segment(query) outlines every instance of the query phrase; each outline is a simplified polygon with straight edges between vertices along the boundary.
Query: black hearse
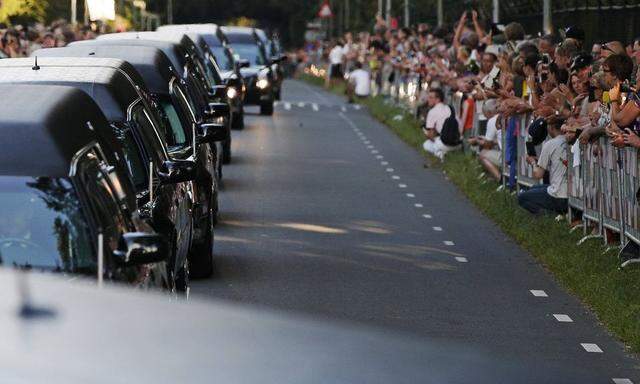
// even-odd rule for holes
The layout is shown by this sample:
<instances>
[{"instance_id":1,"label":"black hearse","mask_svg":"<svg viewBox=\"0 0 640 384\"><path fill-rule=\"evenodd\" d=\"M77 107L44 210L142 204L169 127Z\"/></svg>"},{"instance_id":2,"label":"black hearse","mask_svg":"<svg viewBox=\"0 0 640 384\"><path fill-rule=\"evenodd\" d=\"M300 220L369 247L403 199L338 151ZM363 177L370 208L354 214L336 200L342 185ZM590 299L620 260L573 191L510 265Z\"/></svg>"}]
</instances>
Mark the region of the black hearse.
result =
<instances>
[{"instance_id":1,"label":"black hearse","mask_svg":"<svg viewBox=\"0 0 640 384\"><path fill-rule=\"evenodd\" d=\"M0 86L0 94L9 95L0 105L0 131L3 137L3 149L0 153L0 265L28 269L84 275L129 283L139 286L169 286L167 267L169 248L167 242L136 216L135 199L130 199L135 193L127 174L118 174L118 169L123 169L124 155L112 134L109 138L109 123L96 103L83 91L70 87L42 85L4 85Z\"/></svg>"},{"instance_id":2,"label":"black hearse","mask_svg":"<svg viewBox=\"0 0 640 384\"><path fill-rule=\"evenodd\" d=\"M164 33L182 33L186 34L195 42L199 45L208 60L214 60L220 71L221 76L228 87L227 94L233 114L232 121L232 128L236 129L240 129L244 128L244 100L246 88L244 80L239 69L250 66L248 60L236 60L225 36L221 29L215 24L183 24L181 25L167 25L159 27L156 31Z\"/></svg>"},{"instance_id":3,"label":"black hearse","mask_svg":"<svg viewBox=\"0 0 640 384\"><path fill-rule=\"evenodd\" d=\"M201 86L209 105L204 112L209 118L210 123L226 124L229 130L232 124L232 119L229 102L227 98L227 87L223 82L218 72L208 66L198 47L188 36L183 35L179 38L169 35L152 32L126 32L100 35L96 41L102 42L116 42L132 46L152 45L157 48L155 42L162 42L175 44L172 55L178 54L176 58L183 64L179 67L184 69L183 75L196 77L196 85ZM221 156L224 164L231 163L231 134L228 139L222 142ZM131 44L132 41L140 41L144 43ZM84 43L79 41L78 45ZM169 52L164 53L169 56ZM170 58L174 63L174 58Z\"/></svg>"},{"instance_id":4,"label":"black hearse","mask_svg":"<svg viewBox=\"0 0 640 384\"><path fill-rule=\"evenodd\" d=\"M259 105L261 114L266 115L273 115L273 105L278 91L274 73L273 74L272 65L280 61L280 58L268 58L264 46L256 34L253 28L241 27L221 27L231 46L235 54L241 59L248 60L250 66L241 70L247 89L245 100L245 104Z\"/></svg>"},{"instance_id":5,"label":"black hearse","mask_svg":"<svg viewBox=\"0 0 640 384\"><path fill-rule=\"evenodd\" d=\"M160 132L166 131L157 110L151 103L140 76L131 65L121 60L111 59L54 58L34 58L0 60L0 83L25 84L45 84L70 86L83 90L93 98L107 118L113 131L121 141L130 176L134 183L142 217L149 220L154 229L165 237L172 246L170 263L171 281L177 291L187 292L189 285L189 268L188 257L191 247L193 227L193 182L195 178L197 165L194 161L175 159L170 156L164 137Z\"/></svg>"},{"instance_id":6,"label":"black hearse","mask_svg":"<svg viewBox=\"0 0 640 384\"><path fill-rule=\"evenodd\" d=\"M215 141L225 141L228 133L225 127L212 124L199 124L197 103L191 99L183 81L163 52L154 47L138 47L134 50L125 46L95 45L85 44L63 48L40 49L31 55L41 57L75 57L116 58L126 61L136 69L143 79L147 89L162 114L166 126L172 128L164 134L170 146L169 151L170 155L186 160L193 157L198 164L194 188L195 201L194 212L194 246L190 255L191 266L190 271L194 277L208 277L213 271L213 227L217 221L218 207L217 157ZM188 142L193 142L193 146L184 146ZM197 131L204 131L203 135L198 136Z\"/></svg>"}]
</instances>

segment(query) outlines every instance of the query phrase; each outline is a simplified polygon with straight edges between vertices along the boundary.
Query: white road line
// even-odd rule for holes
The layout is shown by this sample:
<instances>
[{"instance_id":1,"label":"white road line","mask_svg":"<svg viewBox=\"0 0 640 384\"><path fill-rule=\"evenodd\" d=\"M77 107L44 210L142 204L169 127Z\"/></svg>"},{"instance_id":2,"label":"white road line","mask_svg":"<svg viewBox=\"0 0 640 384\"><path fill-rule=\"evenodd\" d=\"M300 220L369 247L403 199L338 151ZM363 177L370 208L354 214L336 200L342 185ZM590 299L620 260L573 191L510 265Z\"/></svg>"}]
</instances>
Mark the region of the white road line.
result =
<instances>
[{"instance_id":1,"label":"white road line","mask_svg":"<svg viewBox=\"0 0 640 384\"><path fill-rule=\"evenodd\" d=\"M373 149L376 148L372 145L368 145L367 148L369 149ZM366 145L366 142L365 143Z\"/></svg>"},{"instance_id":2,"label":"white road line","mask_svg":"<svg viewBox=\"0 0 640 384\"><path fill-rule=\"evenodd\" d=\"M359 105L354 105L354 109L356 110L360 110L361 108L361 106Z\"/></svg>"},{"instance_id":3,"label":"white road line","mask_svg":"<svg viewBox=\"0 0 640 384\"><path fill-rule=\"evenodd\" d=\"M317 112L319 111L319 107L317 103L313 103L312 106L313 110Z\"/></svg>"},{"instance_id":4,"label":"white road line","mask_svg":"<svg viewBox=\"0 0 640 384\"><path fill-rule=\"evenodd\" d=\"M444 241L443 243L448 246L452 246L455 245L453 241Z\"/></svg>"},{"instance_id":5,"label":"white road line","mask_svg":"<svg viewBox=\"0 0 640 384\"><path fill-rule=\"evenodd\" d=\"M419 203L417 203L413 205L415 206L413 207L419 208L423 208L423 204Z\"/></svg>"},{"instance_id":6,"label":"white road line","mask_svg":"<svg viewBox=\"0 0 640 384\"><path fill-rule=\"evenodd\" d=\"M406 184L405 184L399 184L398 187L403 189L408 187L407 186Z\"/></svg>"},{"instance_id":7,"label":"white road line","mask_svg":"<svg viewBox=\"0 0 640 384\"><path fill-rule=\"evenodd\" d=\"M440 231L444 230L440 227L436 227L438 226L432 228L434 229L432 230L436 231Z\"/></svg>"},{"instance_id":8,"label":"white road line","mask_svg":"<svg viewBox=\"0 0 640 384\"><path fill-rule=\"evenodd\" d=\"M372 150L371 153L373 154L377 154L380 152L377 150Z\"/></svg>"},{"instance_id":9,"label":"white road line","mask_svg":"<svg viewBox=\"0 0 640 384\"><path fill-rule=\"evenodd\" d=\"M304 108L306 104L303 102L299 102L298 105L298 107L303 108Z\"/></svg>"},{"instance_id":10,"label":"white road line","mask_svg":"<svg viewBox=\"0 0 640 384\"><path fill-rule=\"evenodd\" d=\"M342 112L347 112L347 108L343 106L342 109L341 107Z\"/></svg>"},{"instance_id":11,"label":"white road line","mask_svg":"<svg viewBox=\"0 0 640 384\"><path fill-rule=\"evenodd\" d=\"M400 179L400 177L396 175L392 175L391 177L393 178L391 179L398 180Z\"/></svg>"},{"instance_id":12,"label":"white road line","mask_svg":"<svg viewBox=\"0 0 640 384\"><path fill-rule=\"evenodd\" d=\"M432 219L432 215L428 214L424 214L421 216L427 219Z\"/></svg>"},{"instance_id":13,"label":"white road line","mask_svg":"<svg viewBox=\"0 0 640 384\"><path fill-rule=\"evenodd\" d=\"M407 193L406 196L409 198L415 198L415 195L411 193Z\"/></svg>"},{"instance_id":14,"label":"white road line","mask_svg":"<svg viewBox=\"0 0 640 384\"><path fill-rule=\"evenodd\" d=\"M392 168L387 168L386 171L389 172L394 172L394 169Z\"/></svg>"},{"instance_id":15,"label":"white road line","mask_svg":"<svg viewBox=\"0 0 640 384\"><path fill-rule=\"evenodd\" d=\"M376 159L380 160L384 158L385 157L381 155L378 155L377 154Z\"/></svg>"},{"instance_id":16,"label":"white road line","mask_svg":"<svg viewBox=\"0 0 640 384\"><path fill-rule=\"evenodd\" d=\"M285 102L284 105L285 110L291 110L291 103L287 102Z\"/></svg>"},{"instance_id":17,"label":"white road line","mask_svg":"<svg viewBox=\"0 0 640 384\"><path fill-rule=\"evenodd\" d=\"M366 140L365 142L364 140L364 144L368 145L369 143L370 145L370 141Z\"/></svg>"},{"instance_id":18,"label":"white road line","mask_svg":"<svg viewBox=\"0 0 640 384\"><path fill-rule=\"evenodd\" d=\"M553 314L553 315L558 322L573 322L573 321L568 315L564 314Z\"/></svg>"},{"instance_id":19,"label":"white road line","mask_svg":"<svg viewBox=\"0 0 640 384\"><path fill-rule=\"evenodd\" d=\"M455 257L455 260L461 263L467 263L468 261L468 259L464 257Z\"/></svg>"},{"instance_id":20,"label":"white road line","mask_svg":"<svg viewBox=\"0 0 640 384\"><path fill-rule=\"evenodd\" d=\"M616 384L633 384L633 381L627 378L612 378L613 383Z\"/></svg>"},{"instance_id":21,"label":"white road line","mask_svg":"<svg viewBox=\"0 0 640 384\"><path fill-rule=\"evenodd\" d=\"M547 293L545 291L541 290L530 290L530 292L533 296L538 297L548 297Z\"/></svg>"},{"instance_id":22,"label":"white road line","mask_svg":"<svg viewBox=\"0 0 640 384\"><path fill-rule=\"evenodd\" d=\"M389 165L389 162L385 161L382 161L381 164L382 166L386 166Z\"/></svg>"},{"instance_id":23,"label":"white road line","mask_svg":"<svg viewBox=\"0 0 640 384\"><path fill-rule=\"evenodd\" d=\"M596 344L592 343L581 343L581 345L587 352L592 353L603 353L602 349Z\"/></svg>"}]
</instances>

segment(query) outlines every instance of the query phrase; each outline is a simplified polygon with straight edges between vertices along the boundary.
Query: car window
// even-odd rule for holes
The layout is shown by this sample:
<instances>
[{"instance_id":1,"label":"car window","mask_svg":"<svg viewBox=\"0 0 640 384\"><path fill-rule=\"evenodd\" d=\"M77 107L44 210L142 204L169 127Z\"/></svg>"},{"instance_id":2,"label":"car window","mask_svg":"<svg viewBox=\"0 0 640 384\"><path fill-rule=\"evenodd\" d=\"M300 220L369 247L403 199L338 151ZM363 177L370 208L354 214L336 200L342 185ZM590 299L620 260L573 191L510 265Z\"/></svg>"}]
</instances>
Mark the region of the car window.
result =
<instances>
[{"instance_id":1,"label":"car window","mask_svg":"<svg viewBox=\"0 0 640 384\"><path fill-rule=\"evenodd\" d=\"M73 184L68 178L0 176L0 265L7 267L32 268L38 270L51 270L75 273L89 273L94 271L95 263L90 227Z\"/></svg>"},{"instance_id":2,"label":"car window","mask_svg":"<svg viewBox=\"0 0 640 384\"><path fill-rule=\"evenodd\" d=\"M215 59L219 67L224 70L229 71L233 70L233 57L227 49L223 47L214 47L212 49L215 56Z\"/></svg>"},{"instance_id":3,"label":"car window","mask_svg":"<svg viewBox=\"0 0 640 384\"><path fill-rule=\"evenodd\" d=\"M184 148L188 143L188 137L179 114L170 99L162 98L159 102L163 114L166 121L165 125L169 128L165 133L165 138L170 149Z\"/></svg>"},{"instance_id":4,"label":"car window","mask_svg":"<svg viewBox=\"0 0 640 384\"><path fill-rule=\"evenodd\" d=\"M125 157L125 161L129 171L129 175L135 187L138 192L145 189L147 186L147 168L145 164L144 158L135 139L131 128L125 125L113 126L114 131L122 147Z\"/></svg>"},{"instance_id":5,"label":"car window","mask_svg":"<svg viewBox=\"0 0 640 384\"><path fill-rule=\"evenodd\" d=\"M189 119L193 122L197 121L196 113L197 107L191 98L187 96L187 94L177 82L173 82L170 88L172 93L179 104L182 111L188 113Z\"/></svg>"},{"instance_id":6,"label":"car window","mask_svg":"<svg viewBox=\"0 0 640 384\"><path fill-rule=\"evenodd\" d=\"M168 159L167 149L166 151L167 143L161 136L162 133L155 128L161 124L154 124L153 121L145 107L140 101L133 106L131 110L131 121L138 129L144 145L147 150L154 161L159 163Z\"/></svg>"},{"instance_id":7,"label":"car window","mask_svg":"<svg viewBox=\"0 0 640 384\"><path fill-rule=\"evenodd\" d=\"M126 219L117 201L118 198L113 189L109 177L102 169L97 154L92 151L88 151L77 160L76 171L76 176L85 192L89 207L100 232L104 235L105 248L112 252L117 249L121 235L127 232Z\"/></svg>"}]
</instances>

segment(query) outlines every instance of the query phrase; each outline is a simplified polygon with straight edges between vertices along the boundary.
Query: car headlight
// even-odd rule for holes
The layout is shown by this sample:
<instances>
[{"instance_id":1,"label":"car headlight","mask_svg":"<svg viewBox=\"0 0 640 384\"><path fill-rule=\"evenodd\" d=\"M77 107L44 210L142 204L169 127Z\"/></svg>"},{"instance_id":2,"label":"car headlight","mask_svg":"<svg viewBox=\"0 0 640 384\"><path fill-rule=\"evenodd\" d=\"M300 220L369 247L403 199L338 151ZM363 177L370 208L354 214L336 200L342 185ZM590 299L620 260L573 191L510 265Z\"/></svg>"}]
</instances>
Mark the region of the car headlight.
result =
<instances>
[{"instance_id":1,"label":"car headlight","mask_svg":"<svg viewBox=\"0 0 640 384\"><path fill-rule=\"evenodd\" d=\"M269 81L266 79L261 79L257 81L256 86L260 89L266 89L269 85Z\"/></svg>"},{"instance_id":2,"label":"car headlight","mask_svg":"<svg viewBox=\"0 0 640 384\"><path fill-rule=\"evenodd\" d=\"M226 124L226 117L222 116L219 116L212 119L211 123L215 124L224 125Z\"/></svg>"},{"instance_id":3,"label":"car headlight","mask_svg":"<svg viewBox=\"0 0 640 384\"><path fill-rule=\"evenodd\" d=\"M227 90L227 96L229 99L233 99L238 96L238 91L233 87L229 87Z\"/></svg>"}]
</instances>

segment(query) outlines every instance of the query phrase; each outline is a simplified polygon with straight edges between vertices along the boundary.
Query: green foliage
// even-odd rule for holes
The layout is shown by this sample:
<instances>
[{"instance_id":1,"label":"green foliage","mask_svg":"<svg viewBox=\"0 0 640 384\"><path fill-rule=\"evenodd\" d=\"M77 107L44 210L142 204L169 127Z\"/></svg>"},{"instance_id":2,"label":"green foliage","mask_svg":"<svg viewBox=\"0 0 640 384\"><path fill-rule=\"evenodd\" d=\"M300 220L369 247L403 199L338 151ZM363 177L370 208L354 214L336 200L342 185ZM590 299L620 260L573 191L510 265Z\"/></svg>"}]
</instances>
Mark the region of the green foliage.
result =
<instances>
[{"instance_id":1,"label":"green foliage","mask_svg":"<svg viewBox=\"0 0 640 384\"><path fill-rule=\"evenodd\" d=\"M44 22L46 19L49 2L48 0L3 0L0 9L0 21L15 24L27 24L35 22Z\"/></svg>"}]
</instances>

